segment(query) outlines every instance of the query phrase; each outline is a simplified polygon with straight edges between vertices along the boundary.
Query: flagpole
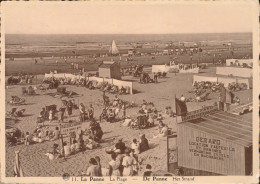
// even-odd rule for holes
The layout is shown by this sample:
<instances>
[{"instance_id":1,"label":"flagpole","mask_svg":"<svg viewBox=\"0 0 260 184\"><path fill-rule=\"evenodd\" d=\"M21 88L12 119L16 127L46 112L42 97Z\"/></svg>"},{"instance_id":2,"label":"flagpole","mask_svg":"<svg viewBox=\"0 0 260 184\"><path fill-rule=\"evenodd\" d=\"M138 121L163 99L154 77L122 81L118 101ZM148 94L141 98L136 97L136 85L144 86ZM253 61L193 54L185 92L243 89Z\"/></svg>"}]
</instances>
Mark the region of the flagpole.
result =
<instances>
[{"instance_id":1,"label":"flagpole","mask_svg":"<svg viewBox=\"0 0 260 184\"><path fill-rule=\"evenodd\" d=\"M176 115L176 125L178 123L177 120L177 111L176 98L176 93L175 96L175 103Z\"/></svg>"}]
</instances>

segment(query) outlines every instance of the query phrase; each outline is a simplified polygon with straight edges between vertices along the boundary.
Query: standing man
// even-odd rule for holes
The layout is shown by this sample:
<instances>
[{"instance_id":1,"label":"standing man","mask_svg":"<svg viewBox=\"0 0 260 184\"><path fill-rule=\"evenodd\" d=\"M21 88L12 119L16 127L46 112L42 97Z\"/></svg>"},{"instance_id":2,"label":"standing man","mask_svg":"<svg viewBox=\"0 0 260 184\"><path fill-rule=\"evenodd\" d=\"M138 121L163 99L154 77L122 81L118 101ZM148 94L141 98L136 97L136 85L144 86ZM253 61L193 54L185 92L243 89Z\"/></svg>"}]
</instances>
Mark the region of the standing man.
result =
<instances>
[{"instance_id":1,"label":"standing man","mask_svg":"<svg viewBox=\"0 0 260 184\"><path fill-rule=\"evenodd\" d=\"M85 105L84 107L83 103L80 103L79 109L80 111L80 119L83 123L85 120Z\"/></svg>"},{"instance_id":2,"label":"standing man","mask_svg":"<svg viewBox=\"0 0 260 184\"><path fill-rule=\"evenodd\" d=\"M224 105L226 102L226 90L223 83L222 85L221 83L220 87L220 91L219 102L219 110L224 111Z\"/></svg>"},{"instance_id":3,"label":"standing man","mask_svg":"<svg viewBox=\"0 0 260 184\"><path fill-rule=\"evenodd\" d=\"M92 105L93 104L90 104L90 108L88 110L88 117L91 121L93 119L94 115L94 109Z\"/></svg>"},{"instance_id":4,"label":"standing man","mask_svg":"<svg viewBox=\"0 0 260 184\"><path fill-rule=\"evenodd\" d=\"M157 83L158 82L158 78L157 73L154 72L154 82Z\"/></svg>"}]
</instances>

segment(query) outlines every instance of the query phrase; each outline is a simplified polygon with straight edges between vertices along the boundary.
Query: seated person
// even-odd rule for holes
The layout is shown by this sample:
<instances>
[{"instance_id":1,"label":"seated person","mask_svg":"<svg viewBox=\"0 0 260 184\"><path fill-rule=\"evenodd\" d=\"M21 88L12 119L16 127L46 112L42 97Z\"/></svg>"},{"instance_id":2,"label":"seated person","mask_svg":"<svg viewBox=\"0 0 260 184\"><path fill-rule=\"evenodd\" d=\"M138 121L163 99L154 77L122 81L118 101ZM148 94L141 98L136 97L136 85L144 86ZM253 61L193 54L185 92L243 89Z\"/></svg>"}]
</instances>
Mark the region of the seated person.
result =
<instances>
[{"instance_id":1,"label":"seated person","mask_svg":"<svg viewBox=\"0 0 260 184\"><path fill-rule=\"evenodd\" d=\"M175 116L173 111L169 105L168 109L168 113L169 117L174 117Z\"/></svg>"},{"instance_id":2,"label":"seated person","mask_svg":"<svg viewBox=\"0 0 260 184\"><path fill-rule=\"evenodd\" d=\"M104 107L100 116L100 123L102 119L103 119L107 120L108 116L106 107L105 109Z\"/></svg>"},{"instance_id":3,"label":"seated person","mask_svg":"<svg viewBox=\"0 0 260 184\"><path fill-rule=\"evenodd\" d=\"M155 108L154 104L151 104L152 108L151 106L151 112L155 113L156 115L158 112L156 108Z\"/></svg>"},{"instance_id":4,"label":"seated person","mask_svg":"<svg viewBox=\"0 0 260 184\"><path fill-rule=\"evenodd\" d=\"M63 156L64 156L64 142L60 149L58 149L58 146L56 149L57 155L55 159L57 159Z\"/></svg>"},{"instance_id":5,"label":"seated person","mask_svg":"<svg viewBox=\"0 0 260 184\"><path fill-rule=\"evenodd\" d=\"M71 146L69 145L65 142L64 145L64 151L65 157L71 155Z\"/></svg>"},{"instance_id":6,"label":"seated person","mask_svg":"<svg viewBox=\"0 0 260 184\"><path fill-rule=\"evenodd\" d=\"M53 133L53 137L51 138L51 142L52 141L56 140L60 138L60 132L59 127L56 127L54 132Z\"/></svg>"},{"instance_id":7,"label":"seated person","mask_svg":"<svg viewBox=\"0 0 260 184\"><path fill-rule=\"evenodd\" d=\"M135 121L131 121L130 128L134 128L138 126L138 120L136 119Z\"/></svg>"},{"instance_id":8,"label":"seated person","mask_svg":"<svg viewBox=\"0 0 260 184\"><path fill-rule=\"evenodd\" d=\"M25 109L24 109L14 112L14 116L18 117L22 117L25 111Z\"/></svg>"},{"instance_id":9,"label":"seated person","mask_svg":"<svg viewBox=\"0 0 260 184\"><path fill-rule=\"evenodd\" d=\"M123 124L122 125L127 127L131 125L132 120L129 115L128 117L127 115L126 119L125 119Z\"/></svg>"},{"instance_id":10,"label":"seated person","mask_svg":"<svg viewBox=\"0 0 260 184\"><path fill-rule=\"evenodd\" d=\"M116 94L114 101L113 100L113 105L114 107L118 105L120 100Z\"/></svg>"},{"instance_id":11,"label":"seated person","mask_svg":"<svg viewBox=\"0 0 260 184\"><path fill-rule=\"evenodd\" d=\"M115 150L119 149L121 154L124 154L125 153L125 149L126 149L125 143L122 142L122 138L119 138L117 143L115 145L115 149L113 150Z\"/></svg>"},{"instance_id":12,"label":"seated person","mask_svg":"<svg viewBox=\"0 0 260 184\"><path fill-rule=\"evenodd\" d=\"M33 143L34 142L33 139L32 135L29 134L29 132L26 132L25 139L25 145L29 145Z\"/></svg>"},{"instance_id":13,"label":"seated person","mask_svg":"<svg viewBox=\"0 0 260 184\"><path fill-rule=\"evenodd\" d=\"M152 168L150 164L147 164L146 167L146 169L143 174L143 177L147 177L152 176L152 171L151 170Z\"/></svg>"},{"instance_id":14,"label":"seated person","mask_svg":"<svg viewBox=\"0 0 260 184\"><path fill-rule=\"evenodd\" d=\"M53 157L59 153L58 150L58 144L54 143L51 147L47 152L45 155L48 156L49 159L52 160L55 158Z\"/></svg>"},{"instance_id":15,"label":"seated person","mask_svg":"<svg viewBox=\"0 0 260 184\"><path fill-rule=\"evenodd\" d=\"M154 125L154 120L153 115L151 112L148 116L148 118L147 122L149 127L155 126Z\"/></svg>"},{"instance_id":16,"label":"seated person","mask_svg":"<svg viewBox=\"0 0 260 184\"><path fill-rule=\"evenodd\" d=\"M160 137L158 138L162 137L166 137L168 134L168 128L161 120L159 123L159 133L158 134L153 136L153 138L157 138Z\"/></svg>"},{"instance_id":17,"label":"seated person","mask_svg":"<svg viewBox=\"0 0 260 184\"><path fill-rule=\"evenodd\" d=\"M77 141L75 140L73 140L73 142L70 147L71 151L71 155L72 154L76 153L76 145Z\"/></svg>"},{"instance_id":18,"label":"seated person","mask_svg":"<svg viewBox=\"0 0 260 184\"><path fill-rule=\"evenodd\" d=\"M95 142L92 137L89 137L86 142L88 142L86 144L86 148L91 150L96 148L98 145L99 144Z\"/></svg>"},{"instance_id":19,"label":"seated person","mask_svg":"<svg viewBox=\"0 0 260 184\"><path fill-rule=\"evenodd\" d=\"M240 99L237 95L234 100L235 104L236 105L240 105Z\"/></svg>"},{"instance_id":20,"label":"seated person","mask_svg":"<svg viewBox=\"0 0 260 184\"><path fill-rule=\"evenodd\" d=\"M94 141L99 142L101 141L103 134L103 132L100 126L99 126L96 131L94 135L94 139L93 137Z\"/></svg>"},{"instance_id":21,"label":"seated person","mask_svg":"<svg viewBox=\"0 0 260 184\"><path fill-rule=\"evenodd\" d=\"M126 93L126 89L122 86L120 90L120 94L125 94Z\"/></svg>"},{"instance_id":22,"label":"seated person","mask_svg":"<svg viewBox=\"0 0 260 184\"><path fill-rule=\"evenodd\" d=\"M163 118L161 114L159 114L157 118L158 121L161 121Z\"/></svg>"},{"instance_id":23,"label":"seated person","mask_svg":"<svg viewBox=\"0 0 260 184\"><path fill-rule=\"evenodd\" d=\"M139 143L140 141L139 147L140 145L140 153L141 153L149 149L149 145L148 141L145 136L145 134L141 134L143 135L140 135L140 140Z\"/></svg>"},{"instance_id":24,"label":"seated person","mask_svg":"<svg viewBox=\"0 0 260 184\"><path fill-rule=\"evenodd\" d=\"M109 109L107 121L111 123L115 120L115 114L113 110L114 109Z\"/></svg>"},{"instance_id":25,"label":"seated person","mask_svg":"<svg viewBox=\"0 0 260 184\"><path fill-rule=\"evenodd\" d=\"M90 129L92 134L94 135L98 128L100 128L100 124L94 120L93 119L90 123Z\"/></svg>"}]
</instances>

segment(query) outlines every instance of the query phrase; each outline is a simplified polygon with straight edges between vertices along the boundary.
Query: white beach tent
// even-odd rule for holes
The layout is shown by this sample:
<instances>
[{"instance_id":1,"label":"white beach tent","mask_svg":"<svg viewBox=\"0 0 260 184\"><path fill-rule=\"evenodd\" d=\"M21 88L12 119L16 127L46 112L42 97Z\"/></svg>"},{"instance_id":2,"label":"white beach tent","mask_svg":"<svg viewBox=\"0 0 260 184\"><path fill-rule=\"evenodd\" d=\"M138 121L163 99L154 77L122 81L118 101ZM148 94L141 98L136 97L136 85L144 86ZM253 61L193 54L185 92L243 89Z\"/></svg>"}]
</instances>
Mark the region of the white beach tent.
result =
<instances>
[{"instance_id":1,"label":"white beach tent","mask_svg":"<svg viewBox=\"0 0 260 184\"><path fill-rule=\"evenodd\" d=\"M119 54L119 51L114 40L113 39L112 46L110 48L109 53L113 54L111 55Z\"/></svg>"}]
</instances>

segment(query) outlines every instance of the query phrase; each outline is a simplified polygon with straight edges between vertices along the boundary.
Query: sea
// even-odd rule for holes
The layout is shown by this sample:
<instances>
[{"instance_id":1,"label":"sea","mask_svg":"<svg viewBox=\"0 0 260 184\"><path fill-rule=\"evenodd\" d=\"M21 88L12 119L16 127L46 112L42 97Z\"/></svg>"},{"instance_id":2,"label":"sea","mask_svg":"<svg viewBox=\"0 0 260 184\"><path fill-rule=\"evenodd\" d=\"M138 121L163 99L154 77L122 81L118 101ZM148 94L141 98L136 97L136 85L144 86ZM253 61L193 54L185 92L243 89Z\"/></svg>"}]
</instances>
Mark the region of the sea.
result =
<instances>
[{"instance_id":1,"label":"sea","mask_svg":"<svg viewBox=\"0 0 260 184\"><path fill-rule=\"evenodd\" d=\"M36 45L34 46L40 45L44 46L59 45L70 45L80 43L99 43L110 44L114 40L120 44L124 43L153 42L179 42L188 41L186 42L193 41L195 42L200 41L228 41L226 40L233 41L252 41L252 33L204 33L206 34L200 33L202 34L50 34L46 35L42 34L6 34L5 41L6 39L6 48L15 45Z\"/></svg>"}]
</instances>

